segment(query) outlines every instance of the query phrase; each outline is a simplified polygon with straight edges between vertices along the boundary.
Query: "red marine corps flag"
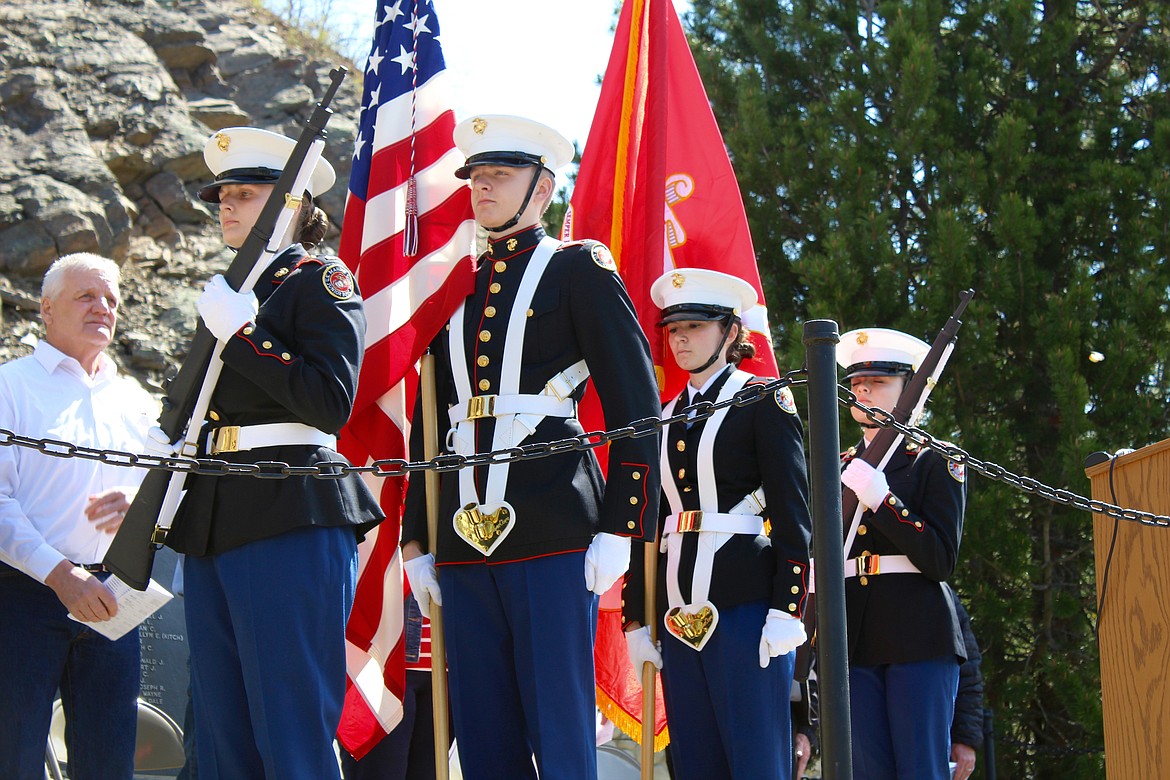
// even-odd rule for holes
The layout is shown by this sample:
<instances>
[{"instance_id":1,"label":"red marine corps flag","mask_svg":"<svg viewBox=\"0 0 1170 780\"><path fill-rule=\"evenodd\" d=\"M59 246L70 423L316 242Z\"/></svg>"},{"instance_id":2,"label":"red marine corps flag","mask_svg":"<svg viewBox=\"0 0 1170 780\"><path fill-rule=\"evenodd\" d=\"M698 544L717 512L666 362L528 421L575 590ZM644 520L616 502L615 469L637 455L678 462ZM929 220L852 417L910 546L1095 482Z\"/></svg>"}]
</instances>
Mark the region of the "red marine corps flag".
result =
<instances>
[{"instance_id":1,"label":"red marine corps flag","mask_svg":"<svg viewBox=\"0 0 1170 780\"><path fill-rule=\"evenodd\" d=\"M364 361L353 414L341 437L340 451L354 464L404 456L417 382L416 361L471 287L474 233L468 188L453 175L464 159L453 147L454 116L445 97L445 62L438 40L439 26L430 0L382 0L377 4L375 36L365 72L364 95L339 252L356 276L363 295L368 326ZM401 720L404 685L403 588L401 563L398 551L404 483L400 478L371 479L387 518L360 546L359 580L347 632L348 687L338 740L356 758L362 757Z\"/></svg>"},{"instance_id":2,"label":"red marine corps flag","mask_svg":"<svg viewBox=\"0 0 1170 780\"><path fill-rule=\"evenodd\" d=\"M773 377L778 371L770 341L764 297L740 191L681 24L670 0L626 0L623 4L596 114L592 123L563 231L565 239L593 238L608 243L650 342L664 399L676 396L687 379L665 350L661 330L655 326L659 314L648 293L652 282L670 268L706 268L740 276L755 287L761 304L742 317L757 348L756 359L742 363L743 371ZM612 591L602 602L595 653L599 706L623 731L638 736L640 729L640 687L636 672L630 667L620 625L618 600ZM601 430L596 407L590 410L587 396L582 414L585 430ZM655 729L656 750L666 744L664 713L659 699Z\"/></svg>"}]
</instances>

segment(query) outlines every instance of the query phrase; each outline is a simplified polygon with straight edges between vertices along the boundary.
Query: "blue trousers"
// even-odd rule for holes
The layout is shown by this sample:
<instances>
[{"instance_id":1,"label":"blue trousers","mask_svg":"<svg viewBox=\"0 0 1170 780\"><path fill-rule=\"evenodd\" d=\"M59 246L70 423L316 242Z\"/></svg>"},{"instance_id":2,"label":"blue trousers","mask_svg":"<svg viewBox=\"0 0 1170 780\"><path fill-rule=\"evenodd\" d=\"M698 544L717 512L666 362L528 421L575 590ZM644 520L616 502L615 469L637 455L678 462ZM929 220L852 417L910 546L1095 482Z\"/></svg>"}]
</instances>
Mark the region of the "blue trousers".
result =
<instances>
[{"instance_id":1,"label":"blue trousers","mask_svg":"<svg viewBox=\"0 0 1170 780\"><path fill-rule=\"evenodd\" d=\"M795 653L772 658L766 670L759 666L759 645L769 605L762 601L721 609L716 630L700 653L660 628L663 658L662 678L664 699L671 737L670 750L676 780L789 780L792 771L790 697L794 668Z\"/></svg>"},{"instance_id":2,"label":"blue trousers","mask_svg":"<svg viewBox=\"0 0 1170 780\"><path fill-rule=\"evenodd\" d=\"M299 529L210 556L185 559L185 608L190 647L199 780L324 780L341 778L332 744L342 711L346 681L344 633L356 586L357 557L355 534L349 527Z\"/></svg>"},{"instance_id":3,"label":"blue trousers","mask_svg":"<svg viewBox=\"0 0 1170 780\"><path fill-rule=\"evenodd\" d=\"M138 631L132 631L114 642L67 616L67 610L50 588L11 567L0 563L0 778L7 780L44 780L45 754L53 703L59 689L65 718L69 776L74 780L129 780L133 774L140 667Z\"/></svg>"},{"instance_id":4,"label":"blue trousers","mask_svg":"<svg viewBox=\"0 0 1170 780\"><path fill-rule=\"evenodd\" d=\"M919 662L871 666L854 666L849 669L853 764L855 780L949 780L950 730L958 684L959 664L953 655Z\"/></svg>"},{"instance_id":5,"label":"blue trousers","mask_svg":"<svg viewBox=\"0 0 1170 780\"><path fill-rule=\"evenodd\" d=\"M452 719L465 780L537 780L534 758L541 780L597 780L593 636L596 628L597 598L585 588L583 551L491 566L476 564L439 567L443 623L447 643Z\"/></svg>"}]
</instances>

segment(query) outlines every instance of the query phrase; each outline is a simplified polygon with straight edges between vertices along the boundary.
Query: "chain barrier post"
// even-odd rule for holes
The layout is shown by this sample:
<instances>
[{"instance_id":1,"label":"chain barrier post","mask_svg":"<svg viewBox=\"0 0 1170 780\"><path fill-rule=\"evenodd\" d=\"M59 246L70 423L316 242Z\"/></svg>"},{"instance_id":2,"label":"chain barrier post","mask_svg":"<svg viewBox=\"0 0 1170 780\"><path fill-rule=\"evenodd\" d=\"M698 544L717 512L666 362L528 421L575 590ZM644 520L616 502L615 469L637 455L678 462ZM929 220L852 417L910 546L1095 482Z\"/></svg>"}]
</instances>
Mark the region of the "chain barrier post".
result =
<instances>
[{"instance_id":1,"label":"chain barrier post","mask_svg":"<svg viewBox=\"0 0 1170 780\"><path fill-rule=\"evenodd\" d=\"M849 780L853 778L844 584L843 535L840 472L840 435L838 414L836 349L839 339L837 323L831 320L812 320L805 323L803 339L808 380L809 461L815 589L817 674L820 696L822 770L825 780Z\"/></svg>"},{"instance_id":2,"label":"chain barrier post","mask_svg":"<svg viewBox=\"0 0 1170 780\"><path fill-rule=\"evenodd\" d=\"M984 772L986 780L997 780L996 765L995 743L994 712L989 708L985 708L982 713L983 719L982 726L984 741Z\"/></svg>"}]
</instances>

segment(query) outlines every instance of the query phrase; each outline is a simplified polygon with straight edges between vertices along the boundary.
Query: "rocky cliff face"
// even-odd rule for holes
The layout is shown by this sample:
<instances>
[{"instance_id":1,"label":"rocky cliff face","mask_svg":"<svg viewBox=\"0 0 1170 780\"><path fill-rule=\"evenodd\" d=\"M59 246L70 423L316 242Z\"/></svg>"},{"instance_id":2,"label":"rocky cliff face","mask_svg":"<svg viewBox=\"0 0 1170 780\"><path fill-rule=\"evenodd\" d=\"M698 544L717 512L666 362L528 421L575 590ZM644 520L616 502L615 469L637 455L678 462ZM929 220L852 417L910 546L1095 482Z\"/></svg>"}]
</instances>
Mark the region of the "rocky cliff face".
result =
<instances>
[{"instance_id":1,"label":"rocky cliff face","mask_svg":"<svg viewBox=\"0 0 1170 780\"><path fill-rule=\"evenodd\" d=\"M123 267L125 306L114 353L121 365L157 389L165 367L181 360L195 323L194 301L204 279L227 266L232 255L222 245L213 212L194 193L210 178L202 160L202 145L213 131L230 125L252 125L295 136L330 82L329 71L343 63L352 70L334 103L326 155L338 171L338 184L320 203L336 226L341 220L360 97L360 75L338 55L306 53L289 42L296 37L272 15L247 0L10 0L0 3L0 362L29 353L42 331L37 314L40 279L48 265L60 255L85 250L114 258ZM336 229L326 241L336 247Z\"/></svg>"}]
</instances>

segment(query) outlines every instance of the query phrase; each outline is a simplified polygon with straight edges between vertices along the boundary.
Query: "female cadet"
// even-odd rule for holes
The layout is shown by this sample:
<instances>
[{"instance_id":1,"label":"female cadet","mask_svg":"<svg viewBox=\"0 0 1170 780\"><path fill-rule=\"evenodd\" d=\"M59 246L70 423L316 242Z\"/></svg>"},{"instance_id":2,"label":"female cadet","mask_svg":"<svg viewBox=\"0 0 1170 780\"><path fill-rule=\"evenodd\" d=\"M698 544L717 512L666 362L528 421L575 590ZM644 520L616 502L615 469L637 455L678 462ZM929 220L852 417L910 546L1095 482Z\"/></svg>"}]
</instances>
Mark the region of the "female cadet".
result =
<instances>
[{"instance_id":1,"label":"female cadet","mask_svg":"<svg viewBox=\"0 0 1170 780\"><path fill-rule=\"evenodd\" d=\"M852 416L863 428L863 441L843 454L842 483L856 494L864 511L847 520L845 564L854 776L860 780L949 780L950 732L960 664L965 658L965 646L951 594L944 584L954 570L961 536L965 499L964 466L952 463L933 450L905 442L892 452L880 471L859 458L877 433L877 426L859 409L851 408ZM843 333L837 349L838 363L846 369L846 380L863 405L892 411L907 380L930 349L925 342L897 331L873 328Z\"/></svg>"},{"instance_id":2,"label":"female cadet","mask_svg":"<svg viewBox=\"0 0 1170 780\"><path fill-rule=\"evenodd\" d=\"M355 589L358 537L383 517L375 499L356 474L337 479L292 478L275 480L238 476L193 476L167 541L185 555L185 604L190 646L200 778L340 778L332 742L341 714L346 679L344 632ZM339 460L335 436L349 417L356 390L365 329L361 300L350 273L338 259L310 256L307 251L324 236L328 219L311 203L334 183L334 171L322 158L313 170L304 204L251 292L236 293L219 274L211 279L197 304L201 317L223 347L223 365L201 436L200 455L241 463L274 461L302 467ZM217 204L224 243L237 249L253 227L295 144L289 137L254 128L226 128L211 136L203 155L216 180L200 191L200 198Z\"/></svg>"},{"instance_id":3,"label":"female cadet","mask_svg":"<svg viewBox=\"0 0 1170 780\"><path fill-rule=\"evenodd\" d=\"M647 660L661 668L675 776L680 780L760 780L791 777L790 695L795 649L806 640L800 617L806 597L810 530L802 429L790 392L784 388L749 406L723 408L705 420L673 423L663 432L661 456L663 479L662 555L658 568L658 616L644 616L644 557L636 551L623 595L628 647L636 670ZM690 376L686 390L664 408L664 418L699 400L722 401L748 385L767 381L736 369L740 361L754 354L738 315L756 304L755 290L742 279L709 270L679 269L661 276L650 289L675 360ZM663 620L663 639L657 647L651 641L645 619Z\"/></svg>"}]
</instances>

